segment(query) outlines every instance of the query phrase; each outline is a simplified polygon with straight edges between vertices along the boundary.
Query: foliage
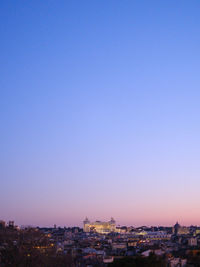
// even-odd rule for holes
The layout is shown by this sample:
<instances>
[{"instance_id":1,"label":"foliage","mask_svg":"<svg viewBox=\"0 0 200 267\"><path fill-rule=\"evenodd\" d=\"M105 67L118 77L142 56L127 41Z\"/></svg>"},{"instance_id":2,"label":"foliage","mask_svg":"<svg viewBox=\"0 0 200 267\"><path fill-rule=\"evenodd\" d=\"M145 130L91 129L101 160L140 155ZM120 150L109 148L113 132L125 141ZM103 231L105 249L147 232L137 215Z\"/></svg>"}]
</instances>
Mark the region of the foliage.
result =
<instances>
[{"instance_id":1,"label":"foliage","mask_svg":"<svg viewBox=\"0 0 200 267\"><path fill-rule=\"evenodd\" d=\"M120 259L115 259L113 263L109 264L109 267L165 267L166 265L165 261L161 258L159 258L153 254L148 257L131 257L127 257Z\"/></svg>"}]
</instances>

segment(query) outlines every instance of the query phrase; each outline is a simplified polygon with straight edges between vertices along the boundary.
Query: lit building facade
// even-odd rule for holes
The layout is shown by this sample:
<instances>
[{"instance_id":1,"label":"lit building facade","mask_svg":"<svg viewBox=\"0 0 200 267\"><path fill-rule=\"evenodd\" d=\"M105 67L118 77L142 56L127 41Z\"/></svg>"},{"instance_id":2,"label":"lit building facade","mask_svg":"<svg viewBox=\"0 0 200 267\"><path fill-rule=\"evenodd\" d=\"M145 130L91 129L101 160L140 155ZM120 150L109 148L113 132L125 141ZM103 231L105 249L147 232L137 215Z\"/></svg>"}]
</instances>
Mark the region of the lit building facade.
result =
<instances>
[{"instance_id":1,"label":"lit building facade","mask_svg":"<svg viewBox=\"0 0 200 267\"><path fill-rule=\"evenodd\" d=\"M83 226L84 232L96 232L102 234L106 234L117 231L116 230L116 223L114 219L112 217L110 221L106 222L99 221L91 222L86 218L83 223L84 227Z\"/></svg>"}]
</instances>

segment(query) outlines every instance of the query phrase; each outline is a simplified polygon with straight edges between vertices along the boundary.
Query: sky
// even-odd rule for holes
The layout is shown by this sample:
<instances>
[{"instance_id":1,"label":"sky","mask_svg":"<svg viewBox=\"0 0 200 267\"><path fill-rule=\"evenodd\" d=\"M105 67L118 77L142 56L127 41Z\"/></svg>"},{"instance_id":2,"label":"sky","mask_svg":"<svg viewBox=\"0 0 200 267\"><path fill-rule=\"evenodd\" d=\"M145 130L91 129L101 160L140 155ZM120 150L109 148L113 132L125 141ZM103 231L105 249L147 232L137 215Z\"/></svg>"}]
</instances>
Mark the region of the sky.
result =
<instances>
[{"instance_id":1,"label":"sky","mask_svg":"<svg viewBox=\"0 0 200 267\"><path fill-rule=\"evenodd\" d=\"M0 218L6 221L13 220L19 225L51 226L55 223L60 226L82 226L82 222L87 215L90 220L110 220L111 215L119 225L173 225L177 220L183 225L200 225L199 203L200 171L200 51L200 0L170 0L166 1L154 0L94 0L51 0L43 1L1 0L0 6L0 152Z\"/></svg>"}]
</instances>

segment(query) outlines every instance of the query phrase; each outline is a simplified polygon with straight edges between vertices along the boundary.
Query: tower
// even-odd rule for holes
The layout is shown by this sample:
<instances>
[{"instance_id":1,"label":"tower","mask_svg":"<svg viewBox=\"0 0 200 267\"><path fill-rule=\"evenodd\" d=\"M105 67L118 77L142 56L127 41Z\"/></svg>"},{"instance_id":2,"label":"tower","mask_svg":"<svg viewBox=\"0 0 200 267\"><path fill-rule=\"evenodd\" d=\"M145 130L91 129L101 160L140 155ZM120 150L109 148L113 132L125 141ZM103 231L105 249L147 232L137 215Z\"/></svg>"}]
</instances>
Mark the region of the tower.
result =
<instances>
[{"instance_id":1,"label":"tower","mask_svg":"<svg viewBox=\"0 0 200 267\"><path fill-rule=\"evenodd\" d=\"M174 225L173 230L174 234L177 235L179 231L180 228L180 224L179 226L178 222Z\"/></svg>"},{"instance_id":2,"label":"tower","mask_svg":"<svg viewBox=\"0 0 200 267\"><path fill-rule=\"evenodd\" d=\"M83 228L84 232L89 232L89 226L90 222L88 218L86 217L84 221L83 222Z\"/></svg>"},{"instance_id":3,"label":"tower","mask_svg":"<svg viewBox=\"0 0 200 267\"><path fill-rule=\"evenodd\" d=\"M110 230L111 232L115 232L116 230L116 223L113 217L111 217L111 220L109 222L110 226Z\"/></svg>"}]
</instances>

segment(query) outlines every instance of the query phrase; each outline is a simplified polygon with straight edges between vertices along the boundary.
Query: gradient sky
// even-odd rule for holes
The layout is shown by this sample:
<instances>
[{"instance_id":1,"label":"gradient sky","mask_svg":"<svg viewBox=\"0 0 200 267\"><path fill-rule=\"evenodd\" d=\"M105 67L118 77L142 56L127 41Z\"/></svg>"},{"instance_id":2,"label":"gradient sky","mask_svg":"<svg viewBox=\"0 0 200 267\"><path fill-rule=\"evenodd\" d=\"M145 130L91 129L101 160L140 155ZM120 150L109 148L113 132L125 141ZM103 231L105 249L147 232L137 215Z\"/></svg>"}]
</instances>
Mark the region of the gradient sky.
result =
<instances>
[{"instance_id":1,"label":"gradient sky","mask_svg":"<svg viewBox=\"0 0 200 267\"><path fill-rule=\"evenodd\" d=\"M90 0L78 1L52 0L42 1L0 0L0 110L1 114L0 149L0 219L6 220L13 219L18 225L25 224L48 226L55 224L62 226L81 225L86 215L92 220L109 220L112 215L120 225L171 225L177 221L186 225L195 224L200 225L200 199L199 195L200 181L200 11L200 0L124 0Z\"/></svg>"}]
</instances>

